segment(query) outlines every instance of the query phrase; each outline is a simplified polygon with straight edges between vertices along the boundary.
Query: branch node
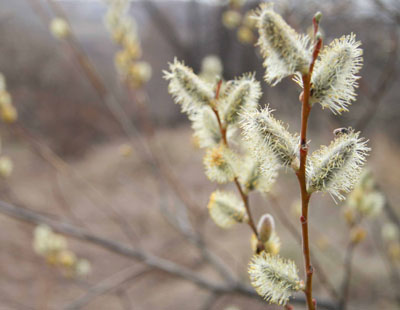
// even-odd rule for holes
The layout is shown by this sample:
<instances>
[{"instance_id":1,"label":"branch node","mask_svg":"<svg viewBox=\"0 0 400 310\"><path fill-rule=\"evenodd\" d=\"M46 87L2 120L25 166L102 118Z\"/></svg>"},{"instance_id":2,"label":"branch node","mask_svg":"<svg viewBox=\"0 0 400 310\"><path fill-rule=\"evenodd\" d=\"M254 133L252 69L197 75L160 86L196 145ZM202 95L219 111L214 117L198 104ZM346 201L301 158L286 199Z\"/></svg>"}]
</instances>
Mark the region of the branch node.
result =
<instances>
[{"instance_id":1,"label":"branch node","mask_svg":"<svg viewBox=\"0 0 400 310\"><path fill-rule=\"evenodd\" d=\"M312 275L314 271L314 269L312 265L309 265L307 272L308 275Z\"/></svg>"}]
</instances>

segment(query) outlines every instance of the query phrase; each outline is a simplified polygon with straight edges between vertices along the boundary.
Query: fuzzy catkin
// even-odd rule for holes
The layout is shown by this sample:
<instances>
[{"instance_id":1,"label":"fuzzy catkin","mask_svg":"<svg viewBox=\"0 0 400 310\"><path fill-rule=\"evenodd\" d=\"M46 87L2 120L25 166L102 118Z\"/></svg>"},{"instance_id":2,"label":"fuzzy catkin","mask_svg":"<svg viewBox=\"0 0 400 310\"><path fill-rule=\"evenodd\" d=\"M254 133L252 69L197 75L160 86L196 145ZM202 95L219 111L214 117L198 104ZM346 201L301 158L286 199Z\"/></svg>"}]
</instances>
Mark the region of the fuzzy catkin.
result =
<instances>
[{"instance_id":1,"label":"fuzzy catkin","mask_svg":"<svg viewBox=\"0 0 400 310\"><path fill-rule=\"evenodd\" d=\"M288 301L293 292L300 290L302 287L298 274L297 268L292 261L283 259L278 256L274 256L263 251L261 254L253 256L252 260L250 261L248 270L252 286L256 289L257 293L270 303L281 305L285 305Z\"/></svg>"},{"instance_id":2,"label":"fuzzy catkin","mask_svg":"<svg viewBox=\"0 0 400 310\"><path fill-rule=\"evenodd\" d=\"M324 108L328 108L335 114L340 114L345 111L348 111L348 107L356 98L356 94L355 90L358 86L357 80L360 78L357 74L362 67L362 56L363 52L360 47L361 42L356 40L355 34L343 36L340 39L336 39L322 49L320 56L315 63L311 81L311 87L310 104L318 103ZM297 74L294 80L303 88L301 76Z\"/></svg>"},{"instance_id":3,"label":"fuzzy catkin","mask_svg":"<svg viewBox=\"0 0 400 310\"><path fill-rule=\"evenodd\" d=\"M276 166L270 163L272 162L267 160L263 160L256 158L250 154L246 154L248 155L243 156L236 173L238 176L240 182L243 186L245 192L249 192L253 190L257 190L262 193L269 192L277 176Z\"/></svg>"},{"instance_id":4,"label":"fuzzy catkin","mask_svg":"<svg viewBox=\"0 0 400 310\"><path fill-rule=\"evenodd\" d=\"M211 85L205 82L194 73L192 69L175 59L174 62L169 65L170 72L165 71L165 79L169 81L168 90L172 95L176 103L181 104L182 110L190 115L196 112L198 109L211 104L214 98L214 93Z\"/></svg>"},{"instance_id":5,"label":"fuzzy catkin","mask_svg":"<svg viewBox=\"0 0 400 310\"><path fill-rule=\"evenodd\" d=\"M223 228L228 228L237 223L248 222L248 218L247 213L242 201L237 198L233 193L225 191L221 191L217 190L211 194L210 199L208 205L208 209L211 217L217 225Z\"/></svg>"},{"instance_id":6,"label":"fuzzy catkin","mask_svg":"<svg viewBox=\"0 0 400 310\"><path fill-rule=\"evenodd\" d=\"M200 148L208 148L213 147L220 143L222 139L222 137L219 126L216 116L212 110L209 106L206 106L191 115L192 127L194 131L194 136L198 141Z\"/></svg>"},{"instance_id":7,"label":"fuzzy catkin","mask_svg":"<svg viewBox=\"0 0 400 310\"><path fill-rule=\"evenodd\" d=\"M254 79L254 74L244 74L241 78L228 82L224 91L226 94L221 101L221 113L226 124L233 124L237 122L240 118L240 114L244 111L251 109L255 109L258 105L258 101L261 96L261 87L259 82Z\"/></svg>"},{"instance_id":8,"label":"fuzzy catkin","mask_svg":"<svg viewBox=\"0 0 400 310\"><path fill-rule=\"evenodd\" d=\"M211 181L215 181L219 183L227 183L233 181L235 177L235 167L237 164L237 157L232 151L222 144L208 149L207 150L203 161L205 170L207 176Z\"/></svg>"},{"instance_id":9,"label":"fuzzy catkin","mask_svg":"<svg viewBox=\"0 0 400 310\"><path fill-rule=\"evenodd\" d=\"M254 150L257 155L257 157L264 161L270 157L269 154L272 154L279 164L286 167L290 166L293 161L297 156L299 144L299 140L297 136L290 134L281 121L276 120L272 115L272 110L267 107L261 110L250 110L243 114L242 128L246 139Z\"/></svg>"},{"instance_id":10,"label":"fuzzy catkin","mask_svg":"<svg viewBox=\"0 0 400 310\"><path fill-rule=\"evenodd\" d=\"M328 192L333 196L341 200L345 198L342 193L350 191L354 186L358 180L361 174L362 167L365 163L366 157L370 149L366 145L367 141L363 138L359 137L359 132L355 133L352 129L349 133L341 135L334 140L328 147L324 146L319 150L312 154L307 164L307 170L308 188L309 192L319 191Z\"/></svg>"},{"instance_id":11,"label":"fuzzy catkin","mask_svg":"<svg viewBox=\"0 0 400 310\"><path fill-rule=\"evenodd\" d=\"M291 75L297 72L304 73L308 71L309 66L311 59L311 53L308 47L308 37L297 34L283 19L281 16L274 11L271 4L262 4L256 14L257 25L259 33L259 37L258 44L261 48L261 52L264 58L264 65L266 68L265 80L273 86L280 82L285 77Z\"/></svg>"}]
</instances>

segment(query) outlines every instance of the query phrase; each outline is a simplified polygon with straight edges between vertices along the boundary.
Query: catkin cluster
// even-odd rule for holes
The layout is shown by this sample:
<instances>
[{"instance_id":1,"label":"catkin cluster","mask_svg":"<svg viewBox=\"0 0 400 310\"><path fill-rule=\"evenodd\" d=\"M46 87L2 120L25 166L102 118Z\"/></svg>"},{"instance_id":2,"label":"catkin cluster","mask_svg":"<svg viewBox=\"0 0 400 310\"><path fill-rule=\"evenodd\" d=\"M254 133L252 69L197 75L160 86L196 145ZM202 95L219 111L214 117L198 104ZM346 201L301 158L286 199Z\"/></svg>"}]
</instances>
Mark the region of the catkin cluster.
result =
<instances>
[{"instance_id":1,"label":"catkin cluster","mask_svg":"<svg viewBox=\"0 0 400 310\"><path fill-rule=\"evenodd\" d=\"M400 231L397 225L393 223L389 222L387 222L382 226L382 230L381 232L385 247L388 255L392 262L397 265L400 266Z\"/></svg>"},{"instance_id":2,"label":"catkin cluster","mask_svg":"<svg viewBox=\"0 0 400 310\"><path fill-rule=\"evenodd\" d=\"M17 111L12 102L12 98L9 92L8 93L5 77L0 72L0 116L2 120L6 123L12 123L16 121L18 115ZM13 168L13 162L8 156L4 155L0 155L0 177L7 177L11 175ZM1 152L1 143L0 145L0 154Z\"/></svg>"},{"instance_id":3,"label":"catkin cluster","mask_svg":"<svg viewBox=\"0 0 400 310\"><path fill-rule=\"evenodd\" d=\"M228 8L222 15L222 23L227 29L232 30L236 30L236 35L239 42L245 44L251 44L255 42L255 37L256 23L252 16L251 12L249 11L243 14L241 11L246 1L242 0L230 0L228 4Z\"/></svg>"},{"instance_id":4,"label":"catkin cluster","mask_svg":"<svg viewBox=\"0 0 400 310\"><path fill-rule=\"evenodd\" d=\"M75 253L68 249L67 241L65 237L55 233L48 226L40 225L35 228L34 233L33 247L35 252L39 255L44 257L49 264L54 265L62 269L67 276L85 276L90 272L91 268L90 262L87 260L82 258L78 258Z\"/></svg>"},{"instance_id":5,"label":"catkin cluster","mask_svg":"<svg viewBox=\"0 0 400 310\"><path fill-rule=\"evenodd\" d=\"M130 87L137 88L141 87L150 80L152 72L151 66L148 62L140 60L142 56L142 49L140 43L136 22L129 14L130 0L106 0L108 8L105 18L105 23L113 39L121 48L115 55L115 65L121 77Z\"/></svg>"},{"instance_id":6,"label":"catkin cluster","mask_svg":"<svg viewBox=\"0 0 400 310\"><path fill-rule=\"evenodd\" d=\"M268 192L275 181L279 170L287 171L292 169L296 174L299 170L301 149L306 147L307 141L301 144L299 134L290 132L287 125L275 118L270 107L258 108L262 89L254 74L247 74L230 81L217 81L211 77L204 78L176 58L164 75L169 83L168 88L176 103L181 105L182 111L187 114L192 123L197 144L205 150L204 164L207 177L212 181L222 184L234 182L238 187L242 200L231 191L219 190L212 194L208 206L211 218L221 227L226 228L236 223L248 223L254 231L251 244L255 254L249 265L250 281L260 295L270 302L285 305L294 292L305 289L299 277L294 262L277 257L281 245L272 216L266 213L259 219L257 228L251 220L247 196L251 191L257 190L264 194ZM346 111L356 95L358 73L362 64L360 44L353 34L335 40L327 46L322 47L318 58L312 61L319 33L311 41L307 35L299 34L285 22L281 16L274 11L271 4L262 4L253 15L259 35L258 42L266 70L265 81L273 86L290 75L303 88L302 76L309 76L311 81L309 102L310 108L316 103L336 114ZM343 128L335 132L334 139L329 146L322 146L310 155L305 163L306 193L310 195L315 192L329 193L332 197L341 200L352 190L359 180L368 152L367 141L351 128ZM348 204L363 214L372 213L381 203L377 195L369 191L367 196L360 198L354 193ZM231 29L238 26L240 18L237 11L224 13L224 24Z\"/></svg>"}]
</instances>

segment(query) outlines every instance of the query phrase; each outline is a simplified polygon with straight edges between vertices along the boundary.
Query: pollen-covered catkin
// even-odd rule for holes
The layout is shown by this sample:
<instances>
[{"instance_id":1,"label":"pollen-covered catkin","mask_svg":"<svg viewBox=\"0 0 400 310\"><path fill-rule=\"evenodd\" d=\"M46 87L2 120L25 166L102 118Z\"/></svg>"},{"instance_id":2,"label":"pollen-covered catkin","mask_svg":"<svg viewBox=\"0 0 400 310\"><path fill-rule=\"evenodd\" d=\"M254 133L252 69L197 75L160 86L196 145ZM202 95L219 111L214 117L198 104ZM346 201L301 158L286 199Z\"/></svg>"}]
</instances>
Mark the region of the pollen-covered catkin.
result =
<instances>
[{"instance_id":1,"label":"pollen-covered catkin","mask_svg":"<svg viewBox=\"0 0 400 310\"><path fill-rule=\"evenodd\" d=\"M299 140L297 136L290 134L281 121L276 120L272 115L272 110L267 107L261 110L254 110L246 111L243 115L242 127L246 139L254 150L258 158L263 159L270 158L269 154L273 155L279 164L286 166L290 166L293 161L297 156L299 144Z\"/></svg>"},{"instance_id":2,"label":"pollen-covered catkin","mask_svg":"<svg viewBox=\"0 0 400 310\"><path fill-rule=\"evenodd\" d=\"M385 197L381 192L376 189L372 174L369 170L365 169L362 174L360 178L353 191L348 195L347 200L347 209L352 212L356 212L358 216L365 217L374 217L378 215L382 210L384 206L385 201Z\"/></svg>"},{"instance_id":3,"label":"pollen-covered catkin","mask_svg":"<svg viewBox=\"0 0 400 310\"><path fill-rule=\"evenodd\" d=\"M128 86L135 88L141 87L150 80L152 73L152 69L149 63L145 61L139 60L142 55L142 51L139 38L136 22L129 14L130 0L106 1L108 5L108 9L105 18L105 23L113 39L122 49L115 54L115 65L121 78L126 82Z\"/></svg>"},{"instance_id":4,"label":"pollen-covered catkin","mask_svg":"<svg viewBox=\"0 0 400 310\"><path fill-rule=\"evenodd\" d=\"M237 223L248 222L248 218L247 213L242 201L237 198L232 192L222 191L217 190L211 194L210 199L208 205L208 209L211 217L217 225L223 228L228 228Z\"/></svg>"},{"instance_id":5,"label":"pollen-covered catkin","mask_svg":"<svg viewBox=\"0 0 400 310\"><path fill-rule=\"evenodd\" d=\"M327 192L341 200L345 198L343 193L351 191L359 178L367 155L370 149L366 145L367 141L363 138L358 137L360 133L351 130L347 133L341 135L334 140L328 147L324 146L319 150L312 154L307 164L308 186L309 192L320 191Z\"/></svg>"},{"instance_id":6,"label":"pollen-covered catkin","mask_svg":"<svg viewBox=\"0 0 400 310\"><path fill-rule=\"evenodd\" d=\"M311 53L308 47L308 37L297 34L283 19L281 16L274 11L271 4L262 4L256 13L257 25L259 33L258 45L260 46L262 54L264 58L264 65L266 68L265 80L270 84L275 85L284 78L297 72L307 73L311 59Z\"/></svg>"},{"instance_id":7,"label":"pollen-covered catkin","mask_svg":"<svg viewBox=\"0 0 400 310\"><path fill-rule=\"evenodd\" d=\"M39 255L44 257L48 263L62 268L67 275L75 274L79 276L83 276L90 272L90 262L85 259L78 258L75 253L68 249L67 239L64 236L54 233L52 229L45 225L38 225L34 231L33 249Z\"/></svg>"},{"instance_id":8,"label":"pollen-covered catkin","mask_svg":"<svg viewBox=\"0 0 400 310\"><path fill-rule=\"evenodd\" d=\"M254 255L249 264L248 272L249 272L251 284L264 299L271 303L282 305L286 304L293 293L300 290L303 286L298 276L297 268L293 261L283 259L278 256L274 256L268 253L262 252L258 255Z\"/></svg>"},{"instance_id":9,"label":"pollen-covered catkin","mask_svg":"<svg viewBox=\"0 0 400 310\"><path fill-rule=\"evenodd\" d=\"M233 181L235 177L235 167L237 164L237 157L232 151L222 144L214 147L207 150L203 162L204 162L205 170L207 176L211 181L215 181L219 183L227 183Z\"/></svg>"}]
</instances>

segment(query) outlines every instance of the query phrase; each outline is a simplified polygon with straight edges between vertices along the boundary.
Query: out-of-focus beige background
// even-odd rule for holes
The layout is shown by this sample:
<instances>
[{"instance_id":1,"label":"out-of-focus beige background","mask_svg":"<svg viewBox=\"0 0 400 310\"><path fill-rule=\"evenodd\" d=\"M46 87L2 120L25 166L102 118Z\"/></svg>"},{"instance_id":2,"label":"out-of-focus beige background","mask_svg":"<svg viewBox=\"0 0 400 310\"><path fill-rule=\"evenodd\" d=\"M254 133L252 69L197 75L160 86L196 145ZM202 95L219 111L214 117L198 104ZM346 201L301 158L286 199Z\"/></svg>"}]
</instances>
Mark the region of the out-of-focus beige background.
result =
<instances>
[{"instance_id":1,"label":"out-of-focus beige background","mask_svg":"<svg viewBox=\"0 0 400 310\"><path fill-rule=\"evenodd\" d=\"M60 221L67 222L101 237L165 258L193 271L211 281L221 281L220 277L201 256L201 251L168 221L168 216L188 217L203 234L207 248L221 258L222 262L237 274L243 283L247 283L247 263L252 254L249 227L237 225L231 230L220 230L208 217L206 205L210 194L217 186L206 179L202 164L203 151L194 147L189 123L172 100L162 73L176 56L199 73L202 59L210 54L217 55L223 63L223 78L228 80L247 72L255 72L258 80L263 81L262 59L256 46L238 42L236 31L223 27L221 16L230 7L226 1L133 1L129 10L138 25L144 60L152 65L152 79L141 90L128 90L121 81L114 66L114 55L117 49L103 23L107 7L103 1L66 1L42 0L0 0L0 72L4 75L19 116L15 124L1 124L2 154L12 158L14 169L11 176L0 180L0 199ZM32 247L34 226L0 214L0 309L63 309L83 296L90 296L81 309L276 309L265 302L238 294L224 294L216 296L190 282L89 243L68 237L68 245L77 255L91 261L91 274L82 278L68 276L36 254ZM307 31L315 11L324 13L321 25L325 43L344 34L355 33L362 44L364 61L357 100L343 116L339 117L317 107L312 111L309 136L312 149L330 142L334 128L349 126L362 131L372 149L367 164L398 218L400 197L400 126L399 53L400 5L395 1L374 0L344 1L287 1L276 3L277 10L298 31ZM380 238L380 227L394 218L385 208L380 216L366 224L367 239L355 250L348 310L398 309L400 287L392 275L399 272L399 264L389 262ZM336 205L328 195L317 194L311 202L311 237L314 252L333 286L339 291L343 275L343 263L349 236L340 205ZM274 88L263 82L262 105L269 103L277 116L289 124L292 131L299 130L299 88L288 78ZM70 22L76 44L92 65L105 89L102 96L93 86L69 42L53 38L47 23L58 14L60 9ZM290 172L282 172L272 193L290 222L299 229L298 220L291 207L299 195L296 179ZM278 219L277 229L282 241L281 255L294 259L302 272L301 247ZM157 145L171 178L178 181L172 184L161 177L142 143L147 138ZM276 215L275 202L255 194L250 197L256 218L267 211ZM316 296L328 301L332 298L317 277L314 283ZM240 9L243 14L259 4L248 0ZM196 209L186 210L179 194L195 204ZM124 156L120 150L133 143L132 155ZM99 285L111 286L97 295L91 296ZM118 109L105 105L111 95ZM154 134L149 135L147 116L151 119ZM136 103L144 96L147 102L144 108ZM121 112L129 124L121 124ZM295 309L305 309L305 305L295 305Z\"/></svg>"}]
</instances>

